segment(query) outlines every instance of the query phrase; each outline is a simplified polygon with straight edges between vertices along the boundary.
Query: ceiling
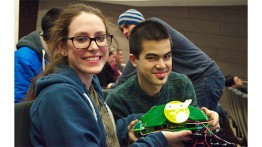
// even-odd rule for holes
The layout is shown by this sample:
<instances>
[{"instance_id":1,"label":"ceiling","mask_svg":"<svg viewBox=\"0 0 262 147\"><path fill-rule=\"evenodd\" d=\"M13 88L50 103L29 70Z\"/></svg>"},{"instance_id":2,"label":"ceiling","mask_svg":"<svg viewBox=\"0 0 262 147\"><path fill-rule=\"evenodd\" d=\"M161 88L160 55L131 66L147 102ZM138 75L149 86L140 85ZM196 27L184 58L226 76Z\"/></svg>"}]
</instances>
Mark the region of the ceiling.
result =
<instances>
[{"instance_id":1,"label":"ceiling","mask_svg":"<svg viewBox=\"0 0 262 147\"><path fill-rule=\"evenodd\" d=\"M158 6L230 6L247 5L247 0L83 0L86 1L90 1L106 3L122 5L133 6L139 6L144 7L149 6L147 7Z\"/></svg>"}]
</instances>

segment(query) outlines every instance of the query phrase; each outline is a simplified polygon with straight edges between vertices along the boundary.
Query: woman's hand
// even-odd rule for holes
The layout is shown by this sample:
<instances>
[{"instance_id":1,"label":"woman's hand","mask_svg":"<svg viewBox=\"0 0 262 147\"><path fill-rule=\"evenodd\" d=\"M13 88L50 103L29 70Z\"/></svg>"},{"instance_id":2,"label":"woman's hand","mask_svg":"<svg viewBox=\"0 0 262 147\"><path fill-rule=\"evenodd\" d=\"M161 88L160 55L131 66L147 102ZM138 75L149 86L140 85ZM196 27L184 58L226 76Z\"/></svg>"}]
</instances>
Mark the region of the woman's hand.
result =
<instances>
[{"instance_id":1,"label":"woman's hand","mask_svg":"<svg viewBox=\"0 0 262 147\"><path fill-rule=\"evenodd\" d=\"M133 130L132 129L138 121L138 119L137 119L133 121L129 124L128 129L129 143L130 144L138 140L138 139L135 134Z\"/></svg>"},{"instance_id":2,"label":"woman's hand","mask_svg":"<svg viewBox=\"0 0 262 147\"><path fill-rule=\"evenodd\" d=\"M183 146L182 140L184 142L186 142L192 139L192 138L187 135L191 135L193 133L189 130L182 130L180 131L174 132L166 131L162 131L163 134L167 140L169 145L173 147L178 147Z\"/></svg>"}]
</instances>

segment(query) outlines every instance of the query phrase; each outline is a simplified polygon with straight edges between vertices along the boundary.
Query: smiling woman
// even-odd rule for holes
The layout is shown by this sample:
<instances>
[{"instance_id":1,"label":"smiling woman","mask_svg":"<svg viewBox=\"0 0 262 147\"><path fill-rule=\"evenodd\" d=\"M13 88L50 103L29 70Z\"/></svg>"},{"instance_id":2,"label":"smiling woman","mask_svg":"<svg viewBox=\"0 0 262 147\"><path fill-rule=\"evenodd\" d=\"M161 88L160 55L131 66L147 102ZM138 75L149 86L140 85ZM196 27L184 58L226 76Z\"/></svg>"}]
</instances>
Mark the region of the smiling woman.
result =
<instances>
[{"instance_id":1,"label":"smiling woman","mask_svg":"<svg viewBox=\"0 0 262 147\"><path fill-rule=\"evenodd\" d=\"M35 84L36 91L32 92L36 99L31 108L30 114L32 122L30 133L30 137L31 141L34 146L48 146L52 145L59 146L63 145L67 146L69 145L80 146L100 144L100 146L119 146L114 121L110 115L110 111L103 102L102 91L97 78L94 74L99 73L102 69L108 58L108 48L111 44L113 36L109 34L107 26L107 20L99 10L95 8L81 4L76 4L67 7L58 19L51 31L50 42L48 47L51 60L47 68L40 77ZM94 142L91 136L95 136L97 142ZM103 131L98 135L101 127ZM93 129L93 124L98 124ZM47 136L42 138L38 136ZM66 116L73 116L69 118ZM97 108L99 105L100 109Z\"/></svg>"}]
</instances>

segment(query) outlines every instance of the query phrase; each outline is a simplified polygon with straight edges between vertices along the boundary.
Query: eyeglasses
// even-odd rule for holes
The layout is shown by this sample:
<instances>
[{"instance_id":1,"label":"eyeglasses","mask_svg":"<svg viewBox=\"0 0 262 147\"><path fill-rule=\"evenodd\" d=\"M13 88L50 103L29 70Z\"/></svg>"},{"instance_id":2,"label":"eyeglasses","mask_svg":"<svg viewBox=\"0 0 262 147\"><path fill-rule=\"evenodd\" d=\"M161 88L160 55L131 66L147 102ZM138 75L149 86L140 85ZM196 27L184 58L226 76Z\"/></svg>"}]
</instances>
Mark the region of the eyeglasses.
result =
<instances>
[{"instance_id":1,"label":"eyeglasses","mask_svg":"<svg viewBox=\"0 0 262 147\"><path fill-rule=\"evenodd\" d=\"M93 40L94 40L97 46L100 47L107 47L111 45L112 41L113 35L105 34L101 34L103 35L99 35L93 38L91 38L87 36L77 36L69 38L65 38L72 41L73 46L77 49L85 49L89 48L90 45Z\"/></svg>"}]
</instances>

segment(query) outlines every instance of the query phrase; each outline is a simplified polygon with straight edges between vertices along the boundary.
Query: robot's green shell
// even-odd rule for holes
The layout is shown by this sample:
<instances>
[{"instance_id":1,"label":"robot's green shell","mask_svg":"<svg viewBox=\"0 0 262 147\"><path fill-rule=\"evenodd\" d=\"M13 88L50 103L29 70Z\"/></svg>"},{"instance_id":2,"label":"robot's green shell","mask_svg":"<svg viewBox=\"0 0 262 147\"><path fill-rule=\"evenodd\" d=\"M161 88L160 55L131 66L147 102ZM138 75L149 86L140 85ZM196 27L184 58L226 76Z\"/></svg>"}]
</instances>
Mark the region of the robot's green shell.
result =
<instances>
[{"instance_id":1,"label":"robot's green shell","mask_svg":"<svg viewBox=\"0 0 262 147\"><path fill-rule=\"evenodd\" d=\"M142 122L144 123L144 127L148 128L151 127L156 126L160 126L166 122L167 120L167 119L164 114L164 112L165 104L163 105L161 105L153 107L141 118Z\"/></svg>"},{"instance_id":2,"label":"robot's green shell","mask_svg":"<svg viewBox=\"0 0 262 147\"><path fill-rule=\"evenodd\" d=\"M163 104L163 105L156 106L151 108L141 119L141 120L143 123L145 128L153 127L157 126L161 126L162 125L166 122L167 122L167 119L164 114L164 109L166 105L167 104ZM198 121L207 121L208 119L208 118L204 113L203 111L199 109L192 106L188 106L190 112L189 116L189 120Z\"/></svg>"}]
</instances>

